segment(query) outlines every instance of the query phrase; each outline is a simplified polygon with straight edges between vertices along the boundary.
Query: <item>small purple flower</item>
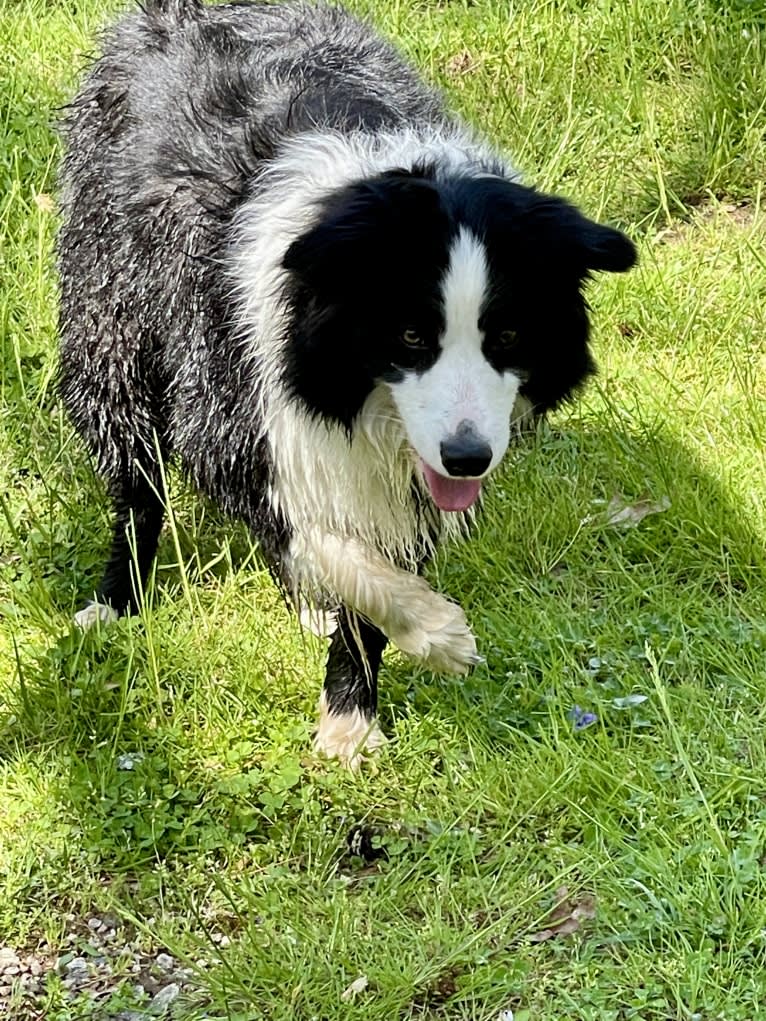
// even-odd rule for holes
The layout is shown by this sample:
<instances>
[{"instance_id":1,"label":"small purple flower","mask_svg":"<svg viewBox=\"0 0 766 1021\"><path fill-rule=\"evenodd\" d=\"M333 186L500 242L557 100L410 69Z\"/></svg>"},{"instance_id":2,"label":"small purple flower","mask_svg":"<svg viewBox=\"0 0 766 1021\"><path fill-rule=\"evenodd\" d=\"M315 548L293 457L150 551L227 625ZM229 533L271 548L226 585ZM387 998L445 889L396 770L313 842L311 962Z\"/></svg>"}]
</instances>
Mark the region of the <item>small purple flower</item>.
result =
<instances>
[{"instance_id":1,"label":"small purple flower","mask_svg":"<svg viewBox=\"0 0 766 1021\"><path fill-rule=\"evenodd\" d=\"M597 715L592 712L584 710L579 706L575 705L567 714L567 718L572 721L574 731L579 732L594 724L598 721Z\"/></svg>"}]
</instances>

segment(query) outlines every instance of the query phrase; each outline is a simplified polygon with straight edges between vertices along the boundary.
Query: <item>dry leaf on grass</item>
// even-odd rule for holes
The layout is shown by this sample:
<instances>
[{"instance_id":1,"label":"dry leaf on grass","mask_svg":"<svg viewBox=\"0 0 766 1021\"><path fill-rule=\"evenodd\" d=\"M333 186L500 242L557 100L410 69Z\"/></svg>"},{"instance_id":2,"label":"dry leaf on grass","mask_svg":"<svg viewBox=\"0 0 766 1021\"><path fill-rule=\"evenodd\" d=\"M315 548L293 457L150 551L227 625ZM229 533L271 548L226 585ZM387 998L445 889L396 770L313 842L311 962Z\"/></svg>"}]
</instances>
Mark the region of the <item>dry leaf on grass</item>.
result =
<instances>
[{"instance_id":1,"label":"dry leaf on grass","mask_svg":"<svg viewBox=\"0 0 766 1021\"><path fill-rule=\"evenodd\" d=\"M579 894L577 898L570 898L568 887L560 887L555 894L555 903L546 919L546 928L530 936L530 941L535 943L546 941L555 937L569 935L579 930L582 921L594 918L596 913L596 904L594 895L585 893Z\"/></svg>"},{"instance_id":2,"label":"dry leaf on grass","mask_svg":"<svg viewBox=\"0 0 766 1021\"><path fill-rule=\"evenodd\" d=\"M38 208L43 212L52 212L56 206L51 195L44 193L36 193L34 196L34 201Z\"/></svg>"},{"instance_id":3,"label":"dry leaf on grass","mask_svg":"<svg viewBox=\"0 0 766 1021\"><path fill-rule=\"evenodd\" d=\"M621 494L615 494L611 499L604 510L598 513L588 515L582 520L581 524L599 523L622 528L630 528L635 527L647 516L664 512L671 506L668 496L663 496L660 500L654 501L647 496L643 497L632 503L628 502Z\"/></svg>"},{"instance_id":4,"label":"dry leaf on grass","mask_svg":"<svg viewBox=\"0 0 766 1021\"><path fill-rule=\"evenodd\" d=\"M451 57L447 62L445 67L447 74L453 77L467 74L475 68L475 61L469 52L463 51Z\"/></svg>"},{"instance_id":5,"label":"dry leaf on grass","mask_svg":"<svg viewBox=\"0 0 766 1021\"><path fill-rule=\"evenodd\" d=\"M367 988L369 984L369 979L365 976L361 976L356 979L345 989L341 995L341 1000L344 1002L348 1002L353 1000L357 994L361 992Z\"/></svg>"}]
</instances>

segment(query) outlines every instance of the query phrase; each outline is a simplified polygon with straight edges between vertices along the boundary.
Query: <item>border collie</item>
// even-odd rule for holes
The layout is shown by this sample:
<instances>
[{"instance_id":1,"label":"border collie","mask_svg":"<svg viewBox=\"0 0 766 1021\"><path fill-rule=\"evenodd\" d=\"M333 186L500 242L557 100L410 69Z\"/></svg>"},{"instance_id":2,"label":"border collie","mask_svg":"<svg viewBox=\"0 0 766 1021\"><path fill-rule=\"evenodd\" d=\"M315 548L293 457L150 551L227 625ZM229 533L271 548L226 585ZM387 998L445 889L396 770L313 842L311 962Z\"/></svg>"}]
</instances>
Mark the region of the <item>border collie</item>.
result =
<instances>
[{"instance_id":1,"label":"border collie","mask_svg":"<svg viewBox=\"0 0 766 1021\"><path fill-rule=\"evenodd\" d=\"M147 0L111 29L66 118L59 245L61 285L61 393L64 404L110 487L116 511L112 551L96 598L75 616L82 628L135 609L153 563L163 519L162 463L174 456L199 489L251 528L279 585L294 604L335 612L315 746L353 768L385 740L376 722L377 678L382 653L388 641L433 670L464 674L479 658L463 609L431 589L420 573L437 545L469 524L484 480L501 463L513 428L569 398L592 371L584 286L592 270L625 271L635 260L634 246L621 232L591 221L566 202L523 185L505 161L449 112L398 53L363 23L334 6L229 3L209 7L197 0Z\"/></svg>"}]
</instances>

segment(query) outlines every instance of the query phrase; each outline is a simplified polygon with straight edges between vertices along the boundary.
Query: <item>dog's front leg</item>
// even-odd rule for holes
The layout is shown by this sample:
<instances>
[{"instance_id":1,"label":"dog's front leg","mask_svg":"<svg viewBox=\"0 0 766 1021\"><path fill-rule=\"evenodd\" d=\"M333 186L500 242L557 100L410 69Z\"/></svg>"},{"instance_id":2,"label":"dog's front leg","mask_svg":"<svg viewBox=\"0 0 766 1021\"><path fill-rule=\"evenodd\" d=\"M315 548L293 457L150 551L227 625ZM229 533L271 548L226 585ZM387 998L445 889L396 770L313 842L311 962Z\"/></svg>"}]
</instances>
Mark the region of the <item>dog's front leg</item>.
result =
<instances>
[{"instance_id":1,"label":"dog's front leg","mask_svg":"<svg viewBox=\"0 0 766 1021\"><path fill-rule=\"evenodd\" d=\"M352 611L340 607L337 616L337 627L331 638L326 674L320 705L320 717L315 739L315 748L330 758L336 758L353 770L357 769L365 759L370 757L386 740L377 722L377 677L381 659L387 640L379 629Z\"/></svg>"},{"instance_id":2,"label":"dog's front leg","mask_svg":"<svg viewBox=\"0 0 766 1021\"><path fill-rule=\"evenodd\" d=\"M339 601L356 611L379 628L394 645L438 672L463 674L479 661L475 641L461 607L433 590L424 579L397 567L382 555L356 540L318 532L294 538L291 548L294 569L298 575L305 571L325 589L338 597Z\"/></svg>"}]
</instances>

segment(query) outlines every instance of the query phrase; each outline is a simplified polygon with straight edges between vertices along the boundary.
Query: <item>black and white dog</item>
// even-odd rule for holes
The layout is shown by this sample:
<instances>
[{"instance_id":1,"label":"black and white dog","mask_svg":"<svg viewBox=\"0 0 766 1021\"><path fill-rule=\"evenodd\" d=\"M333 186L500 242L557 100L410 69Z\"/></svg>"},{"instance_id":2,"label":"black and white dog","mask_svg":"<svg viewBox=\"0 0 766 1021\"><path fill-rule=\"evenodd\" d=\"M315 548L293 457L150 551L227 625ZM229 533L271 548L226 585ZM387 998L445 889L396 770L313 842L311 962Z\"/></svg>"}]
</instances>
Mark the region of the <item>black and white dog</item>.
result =
<instances>
[{"instance_id":1,"label":"black and white dog","mask_svg":"<svg viewBox=\"0 0 766 1021\"><path fill-rule=\"evenodd\" d=\"M163 516L161 464L174 454L200 489L251 527L281 587L297 602L336 610L316 746L354 767L384 740L376 721L377 673L387 641L437 671L466 672L477 659L476 643L460 607L432 590L419 573L437 544L465 527L484 480L502 460L514 424L549 410L573 393L592 370L583 285L593 270L625 271L635 262L634 246L622 233L590 221L564 201L525 187L502 159L452 116L391 46L343 10L324 6L232 3L209 7L196 0L149 0L113 28L67 115L60 246L63 401L113 492L117 514L111 555L96 599L76 615L81 627L135 608L154 559Z\"/></svg>"}]
</instances>

